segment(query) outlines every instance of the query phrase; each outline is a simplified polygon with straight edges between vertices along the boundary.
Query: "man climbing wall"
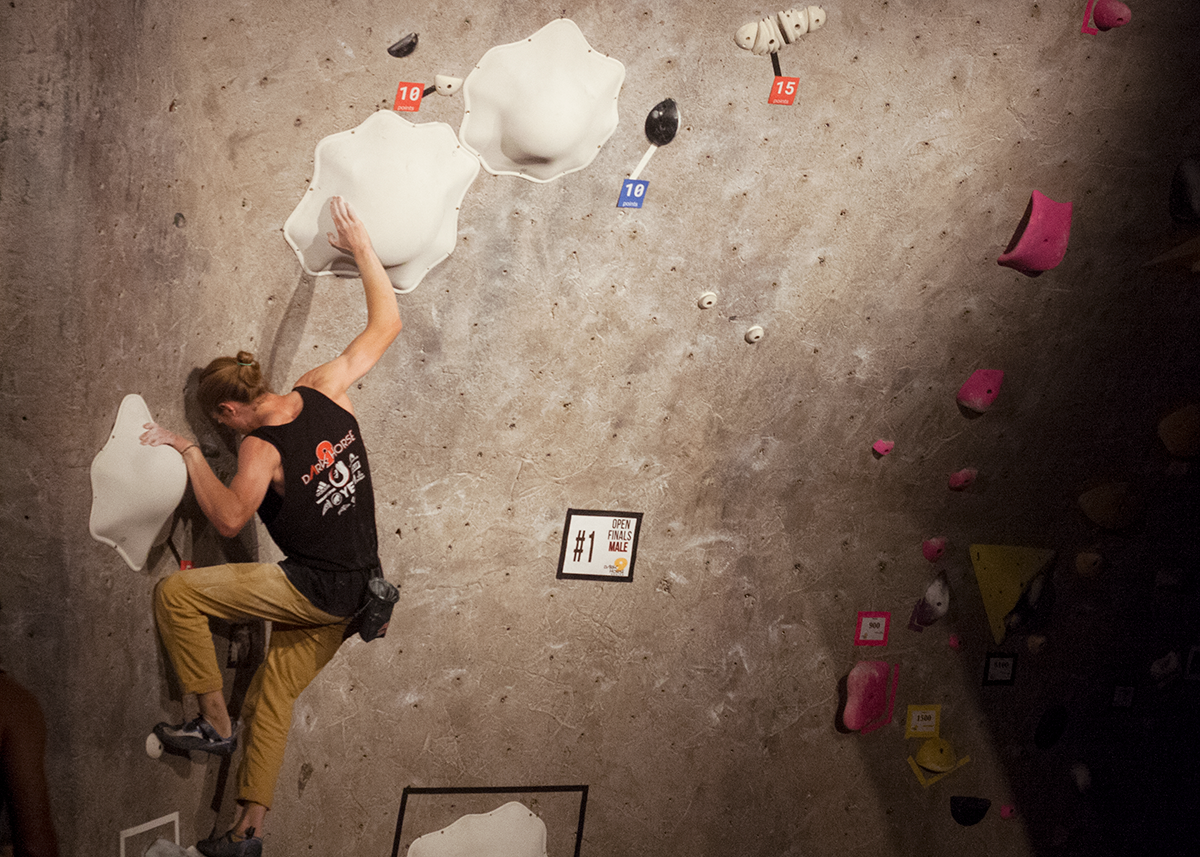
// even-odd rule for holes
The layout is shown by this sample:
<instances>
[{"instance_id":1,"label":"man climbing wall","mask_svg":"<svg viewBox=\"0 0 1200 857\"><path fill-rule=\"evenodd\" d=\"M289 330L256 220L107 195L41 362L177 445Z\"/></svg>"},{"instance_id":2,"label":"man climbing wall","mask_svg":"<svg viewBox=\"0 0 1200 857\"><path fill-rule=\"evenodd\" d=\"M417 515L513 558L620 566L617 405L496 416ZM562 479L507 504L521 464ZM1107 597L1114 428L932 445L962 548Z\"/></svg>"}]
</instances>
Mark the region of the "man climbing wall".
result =
<instances>
[{"instance_id":1,"label":"man climbing wall","mask_svg":"<svg viewBox=\"0 0 1200 857\"><path fill-rule=\"evenodd\" d=\"M365 449L347 390L378 362L400 331L401 322L391 284L363 225L344 200L336 196L330 204L337 235L327 235L331 245L353 257L363 280L368 316L366 327L335 360L304 373L284 396L269 390L256 360L247 352L214 360L201 375L198 397L204 410L215 420L243 435L236 473L227 487L213 472L195 442L150 422L141 442L172 446L184 456L193 490L206 517L228 538L240 532L256 511L287 558L281 563L240 563L179 571L159 583L154 602L161 637L186 693L196 693L201 715L180 727L159 723L154 732L171 749L232 755L238 738L227 709L208 618L272 620L274 625L267 657L251 684L244 711L247 736L237 779L239 808L233 828L196 844L206 857L254 857L261 854L264 822L285 750L294 701L339 648L357 612L370 612L372 595L390 605L396 590L380 582L373 489Z\"/></svg>"}]
</instances>

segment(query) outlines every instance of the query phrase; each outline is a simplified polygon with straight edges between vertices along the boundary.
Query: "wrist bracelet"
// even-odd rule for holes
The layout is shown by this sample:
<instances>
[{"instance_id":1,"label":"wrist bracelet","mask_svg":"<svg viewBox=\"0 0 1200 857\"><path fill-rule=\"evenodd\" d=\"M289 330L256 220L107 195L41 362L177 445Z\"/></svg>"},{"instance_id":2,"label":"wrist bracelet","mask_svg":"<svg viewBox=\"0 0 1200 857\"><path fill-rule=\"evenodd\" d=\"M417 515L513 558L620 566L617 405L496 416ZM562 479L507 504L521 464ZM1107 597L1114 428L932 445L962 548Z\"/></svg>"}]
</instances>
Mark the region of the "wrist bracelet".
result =
<instances>
[{"instance_id":1,"label":"wrist bracelet","mask_svg":"<svg viewBox=\"0 0 1200 857\"><path fill-rule=\"evenodd\" d=\"M192 443L184 448L180 453L182 457L186 452L192 448L198 448L198 444Z\"/></svg>"}]
</instances>

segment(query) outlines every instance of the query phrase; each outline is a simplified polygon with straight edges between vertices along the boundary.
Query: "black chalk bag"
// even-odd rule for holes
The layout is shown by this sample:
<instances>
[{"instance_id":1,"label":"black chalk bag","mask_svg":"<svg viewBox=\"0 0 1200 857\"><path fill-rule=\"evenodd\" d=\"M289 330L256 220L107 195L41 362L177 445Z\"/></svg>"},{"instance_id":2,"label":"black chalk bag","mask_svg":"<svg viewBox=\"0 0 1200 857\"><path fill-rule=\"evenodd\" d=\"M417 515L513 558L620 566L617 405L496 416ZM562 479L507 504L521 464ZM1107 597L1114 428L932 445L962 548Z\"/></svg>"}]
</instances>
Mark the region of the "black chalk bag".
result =
<instances>
[{"instance_id":1,"label":"black chalk bag","mask_svg":"<svg viewBox=\"0 0 1200 857\"><path fill-rule=\"evenodd\" d=\"M367 642L385 637L395 604L399 596L398 588L380 576L371 578L368 582L366 599L357 616L360 638Z\"/></svg>"}]
</instances>

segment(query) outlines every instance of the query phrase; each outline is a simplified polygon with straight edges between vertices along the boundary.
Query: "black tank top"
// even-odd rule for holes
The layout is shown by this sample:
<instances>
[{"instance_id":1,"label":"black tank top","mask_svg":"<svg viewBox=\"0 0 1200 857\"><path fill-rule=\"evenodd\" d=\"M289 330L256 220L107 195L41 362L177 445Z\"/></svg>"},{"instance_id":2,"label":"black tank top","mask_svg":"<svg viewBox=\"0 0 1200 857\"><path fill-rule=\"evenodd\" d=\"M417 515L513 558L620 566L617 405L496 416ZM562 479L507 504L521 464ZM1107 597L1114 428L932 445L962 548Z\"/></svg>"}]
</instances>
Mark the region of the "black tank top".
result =
<instances>
[{"instance_id":1,"label":"black tank top","mask_svg":"<svg viewBox=\"0 0 1200 857\"><path fill-rule=\"evenodd\" d=\"M260 427L249 435L271 443L281 454L285 486L282 498L270 485L258 512L274 541L288 557L281 565L293 585L317 607L336 616L348 616L357 609L365 593L366 581L379 574L374 499L367 456L356 418L318 390L296 386L304 405L296 420L283 425Z\"/></svg>"}]
</instances>

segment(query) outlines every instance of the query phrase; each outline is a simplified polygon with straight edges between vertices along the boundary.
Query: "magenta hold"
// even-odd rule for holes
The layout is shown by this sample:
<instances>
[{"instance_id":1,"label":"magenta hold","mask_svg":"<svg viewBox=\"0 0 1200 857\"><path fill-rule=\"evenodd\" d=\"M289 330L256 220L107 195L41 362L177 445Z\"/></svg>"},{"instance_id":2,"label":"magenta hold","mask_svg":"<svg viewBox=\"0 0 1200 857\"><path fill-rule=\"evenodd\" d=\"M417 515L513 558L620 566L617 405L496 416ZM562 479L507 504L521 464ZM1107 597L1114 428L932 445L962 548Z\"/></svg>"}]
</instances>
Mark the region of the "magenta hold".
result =
<instances>
[{"instance_id":1,"label":"magenta hold","mask_svg":"<svg viewBox=\"0 0 1200 857\"><path fill-rule=\"evenodd\" d=\"M1034 189L1026 212L1005 252L997 259L998 265L1009 267L1031 277L1056 267L1062 260L1068 247L1073 207L1071 202L1059 203Z\"/></svg>"},{"instance_id":2,"label":"magenta hold","mask_svg":"<svg viewBox=\"0 0 1200 857\"><path fill-rule=\"evenodd\" d=\"M1099 30L1105 31L1128 24L1131 19L1131 11L1129 7L1119 0L1098 0L1093 8L1093 22Z\"/></svg>"},{"instance_id":3,"label":"magenta hold","mask_svg":"<svg viewBox=\"0 0 1200 857\"><path fill-rule=\"evenodd\" d=\"M981 370L975 371L959 390L957 396L957 401L960 405L982 414L987 411L993 403L998 395L1004 374L1001 370Z\"/></svg>"},{"instance_id":4,"label":"magenta hold","mask_svg":"<svg viewBox=\"0 0 1200 857\"><path fill-rule=\"evenodd\" d=\"M948 540L944 537L935 537L924 541L922 547L922 551L925 558L931 563L935 562L945 554Z\"/></svg>"},{"instance_id":5,"label":"magenta hold","mask_svg":"<svg viewBox=\"0 0 1200 857\"><path fill-rule=\"evenodd\" d=\"M963 491L975 482L978 474L977 470L973 468L965 468L950 475L948 483L950 490L959 491Z\"/></svg>"},{"instance_id":6,"label":"magenta hold","mask_svg":"<svg viewBox=\"0 0 1200 857\"><path fill-rule=\"evenodd\" d=\"M848 700L843 713L843 722L848 730L859 731L885 713L887 706L887 695L890 666L886 661L864 661L856 664L849 674L847 681Z\"/></svg>"},{"instance_id":7,"label":"magenta hold","mask_svg":"<svg viewBox=\"0 0 1200 857\"><path fill-rule=\"evenodd\" d=\"M886 456L893 450L895 443L891 441L880 439L875 442L872 446L873 451L880 456Z\"/></svg>"}]
</instances>

